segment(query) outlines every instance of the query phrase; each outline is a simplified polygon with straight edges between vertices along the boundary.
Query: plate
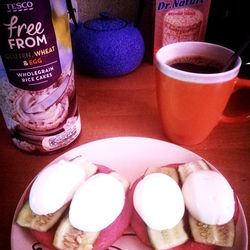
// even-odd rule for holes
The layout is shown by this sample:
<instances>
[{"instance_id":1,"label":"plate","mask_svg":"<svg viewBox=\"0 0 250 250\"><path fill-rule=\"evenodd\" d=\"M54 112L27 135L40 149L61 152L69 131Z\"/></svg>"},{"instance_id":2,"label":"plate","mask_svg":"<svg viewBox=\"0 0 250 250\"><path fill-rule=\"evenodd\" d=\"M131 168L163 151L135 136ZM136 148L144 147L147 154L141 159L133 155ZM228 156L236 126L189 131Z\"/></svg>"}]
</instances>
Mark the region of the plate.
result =
<instances>
[{"instance_id":1,"label":"plate","mask_svg":"<svg viewBox=\"0 0 250 250\"><path fill-rule=\"evenodd\" d=\"M72 149L54 160L52 163L61 159L71 159L80 154L84 154L89 160L95 163L105 165L115 170L132 182L142 175L146 168L154 166L161 166L167 164L179 162L187 162L200 159L202 158L200 156L182 147L163 141L149 138L137 137L115 137L91 142ZM17 206L12 225L11 236L11 244L12 250L18 250L23 249L27 250L31 249L48 250L48 249L40 245L36 241L28 232L28 231L15 224L15 220L17 213L23 203L26 194L31 183L24 192ZM236 227L236 245L230 250L247 250L248 240L247 226L244 212L239 201L239 218ZM121 237L110 249L135 250L150 250L139 242L139 240L128 231L128 233ZM212 166L212 168L217 169Z\"/></svg>"}]
</instances>

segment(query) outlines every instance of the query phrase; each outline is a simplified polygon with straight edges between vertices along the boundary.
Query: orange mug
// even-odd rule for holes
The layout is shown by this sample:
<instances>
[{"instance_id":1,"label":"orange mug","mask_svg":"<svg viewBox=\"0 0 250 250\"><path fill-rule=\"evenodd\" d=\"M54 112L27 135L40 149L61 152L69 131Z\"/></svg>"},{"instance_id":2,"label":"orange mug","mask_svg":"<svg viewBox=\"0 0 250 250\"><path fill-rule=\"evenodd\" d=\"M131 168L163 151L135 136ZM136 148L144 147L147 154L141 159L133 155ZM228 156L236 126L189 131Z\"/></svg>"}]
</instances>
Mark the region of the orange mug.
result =
<instances>
[{"instance_id":1,"label":"orange mug","mask_svg":"<svg viewBox=\"0 0 250 250\"><path fill-rule=\"evenodd\" d=\"M165 133L170 140L178 144L185 145L191 145L200 143L207 137L219 121L232 122L236 122L244 120L250 120L250 114L245 114L244 116L226 117L223 113L229 99L231 95L236 89L244 87L250 87L250 80L243 81L237 77L242 63L241 59L239 56L233 67L224 72L220 72L220 68L227 62L234 52L227 48L214 44L202 42L180 42L167 45L157 51L155 60L156 70L156 91L159 110Z\"/></svg>"}]
</instances>

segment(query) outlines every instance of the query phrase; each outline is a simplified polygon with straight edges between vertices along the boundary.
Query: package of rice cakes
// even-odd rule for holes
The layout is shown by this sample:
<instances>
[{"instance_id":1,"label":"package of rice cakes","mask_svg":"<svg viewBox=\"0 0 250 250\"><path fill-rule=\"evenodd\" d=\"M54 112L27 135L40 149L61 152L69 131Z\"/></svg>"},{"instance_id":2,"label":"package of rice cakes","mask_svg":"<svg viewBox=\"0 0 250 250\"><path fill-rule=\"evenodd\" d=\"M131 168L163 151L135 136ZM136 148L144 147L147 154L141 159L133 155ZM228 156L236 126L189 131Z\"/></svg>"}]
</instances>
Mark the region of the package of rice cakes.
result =
<instances>
[{"instance_id":1,"label":"package of rice cakes","mask_svg":"<svg viewBox=\"0 0 250 250\"><path fill-rule=\"evenodd\" d=\"M154 54L160 48L168 44L183 41L203 41L205 38L211 0L156 0L155 13L154 45Z\"/></svg>"}]
</instances>

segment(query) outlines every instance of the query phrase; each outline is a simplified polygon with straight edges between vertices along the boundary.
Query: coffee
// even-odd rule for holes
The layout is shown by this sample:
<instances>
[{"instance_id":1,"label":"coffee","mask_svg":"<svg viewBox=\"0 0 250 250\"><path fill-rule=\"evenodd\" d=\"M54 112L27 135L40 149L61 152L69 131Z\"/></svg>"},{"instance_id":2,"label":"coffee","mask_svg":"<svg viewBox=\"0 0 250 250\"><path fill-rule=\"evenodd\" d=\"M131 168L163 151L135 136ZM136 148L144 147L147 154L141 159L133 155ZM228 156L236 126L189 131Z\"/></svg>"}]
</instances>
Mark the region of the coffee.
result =
<instances>
[{"instance_id":1,"label":"coffee","mask_svg":"<svg viewBox=\"0 0 250 250\"><path fill-rule=\"evenodd\" d=\"M213 73L219 73L221 68L222 68L223 64L213 59L205 57L198 56L195 56L191 57L183 57L177 58L171 61L167 62L168 65L174 68L184 71L194 73L210 74Z\"/></svg>"}]
</instances>

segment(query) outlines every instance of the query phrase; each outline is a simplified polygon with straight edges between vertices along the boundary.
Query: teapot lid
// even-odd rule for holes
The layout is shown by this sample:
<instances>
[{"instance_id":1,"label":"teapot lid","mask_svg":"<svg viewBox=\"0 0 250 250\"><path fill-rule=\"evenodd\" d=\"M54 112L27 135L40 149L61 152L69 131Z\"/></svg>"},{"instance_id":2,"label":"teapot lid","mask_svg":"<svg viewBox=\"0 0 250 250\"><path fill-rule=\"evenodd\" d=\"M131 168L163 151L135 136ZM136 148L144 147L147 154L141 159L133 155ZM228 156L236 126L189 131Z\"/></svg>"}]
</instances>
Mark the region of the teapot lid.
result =
<instances>
[{"instance_id":1,"label":"teapot lid","mask_svg":"<svg viewBox=\"0 0 250 250\"><path fill-rule=\"evenodd\" d=\"M107 31L118 30L124 28L126 25L127 27L127 22L124 20L117 18L112 18L108 12L101 12L100 14L100 18L93 19L88 21L84 22L84 27L88 29L99 31Z\"/></svg>"}]
</instances>

